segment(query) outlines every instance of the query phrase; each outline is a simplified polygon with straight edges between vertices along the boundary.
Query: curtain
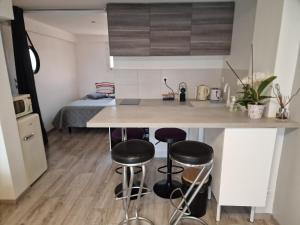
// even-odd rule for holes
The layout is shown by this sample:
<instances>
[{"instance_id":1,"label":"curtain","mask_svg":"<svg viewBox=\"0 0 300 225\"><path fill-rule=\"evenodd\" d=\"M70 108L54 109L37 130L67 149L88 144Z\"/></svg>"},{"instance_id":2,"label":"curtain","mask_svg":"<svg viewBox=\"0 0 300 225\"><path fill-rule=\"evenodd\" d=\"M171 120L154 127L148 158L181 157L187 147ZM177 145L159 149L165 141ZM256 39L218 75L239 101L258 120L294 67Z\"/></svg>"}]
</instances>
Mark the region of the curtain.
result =
<instances>
[{"instance_id":1,"label":"curtain","mask_svg":"<svg viewBox=\"0 0 300 225\"><path fill-rule=\"evenodd\" d=\"M24 19L23 14L23 9L16 7L13 8L14 14L14 19L11 24L12 28L13 45L14 49L15 62L19 94L30 94L31 96L33 112L39 114L44 143L47 144L48 142L47 134L44 126L41 114L35 85L34 74L32 70L31 62L29 53L29 49L25 27Z\"/></svg>"}]
</instances>

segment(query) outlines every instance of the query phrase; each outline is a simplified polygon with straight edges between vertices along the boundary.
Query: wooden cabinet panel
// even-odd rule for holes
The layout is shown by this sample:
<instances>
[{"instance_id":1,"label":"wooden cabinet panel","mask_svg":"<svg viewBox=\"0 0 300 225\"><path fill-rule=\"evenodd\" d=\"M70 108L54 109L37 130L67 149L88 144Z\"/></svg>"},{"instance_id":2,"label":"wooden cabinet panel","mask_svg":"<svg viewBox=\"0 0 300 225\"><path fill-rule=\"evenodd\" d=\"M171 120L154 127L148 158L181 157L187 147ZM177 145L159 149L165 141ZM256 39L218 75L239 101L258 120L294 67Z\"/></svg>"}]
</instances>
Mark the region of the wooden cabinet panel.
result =
<instances>
[{"instance_id":1,"label":"wooden cabinet panel","mask_svg":"<svg viewBox=\"0 0 300 225\"><path fill-rule=\"evenodd\" d=\"M188 55L226 55L230 54L234 14L234 2L223 2L205 3L201 3L166 3L162 4L158 3L152 4L108 4L107 7L110 55L115 56L165 56Z\"/></svg>"},{"instance_id":2,"label":"wooden cabinet panel","mask_svg":"<svg viewBox=\"0 0 300 225\"><path fill-rule=\"evenodd\" d=\"M230 54L232 35L233 24L234 14L234 2L226 2L222 3L218 2L219 3L194 3L193 6L192 21L191 44L191 55L226 55Z\"/></svg>"},{"instance_id":3,"label":"wooden cabinet panel","mask_svg":"<svg viewBox=\"0 0 300 225\"><path fill-rule=\"evenodd\" d=\"M190 55L190 48L191 26L191 22L192 4L173 4L151 4L150 11L150 55L154 56L169 55Z\"/></svg>"},{"instance_id":4,"label":"wooden cabinet panel","mask_svg":"<svg viewBox=\"0 0 300 225\"><path fill-rule=\"evenodd\" d=\"M148 56L150 52L150 11L150 6L146 4L107 4L108 26L109 35L110 55L112 56Z\"/></svg>"}]
</instances>

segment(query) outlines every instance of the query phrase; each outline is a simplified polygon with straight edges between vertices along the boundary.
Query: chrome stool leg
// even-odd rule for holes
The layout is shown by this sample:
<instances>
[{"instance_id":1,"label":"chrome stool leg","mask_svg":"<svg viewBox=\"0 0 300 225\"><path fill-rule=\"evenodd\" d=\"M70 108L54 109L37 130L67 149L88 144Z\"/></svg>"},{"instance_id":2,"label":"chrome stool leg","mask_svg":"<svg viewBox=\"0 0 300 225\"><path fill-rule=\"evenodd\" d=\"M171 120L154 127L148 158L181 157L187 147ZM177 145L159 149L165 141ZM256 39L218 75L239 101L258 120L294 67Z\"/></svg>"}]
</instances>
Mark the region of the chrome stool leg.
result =
<instances>
[{"instance_id":1,"label":"chrome stool leg","mask_svg":"<svg viewBox=\"0 0 300 225\"><path fill-rule=\"evenodd\" d=\"M132 221L142 221L147 223L151 225L154 225L154 223L148 219L143 217L139 216L140 204L141 196L144 195L148 194L152 191L149 189L144 187L145 176L146 172L145 163L140 165L129 166L123 165L123 184L122 182L123 188L122 193L117 194L122 196L123 197L116 197L117 200L122 200L123 202L123 207L125 214L125 219L119 223L119 225L128 224ZM141 166L142 170L142 176L140 186L136 187L133 186L134 182L134 167L137 166ZM133 197L137 197L136 203L135 205L134 216L132 217L129 216L129 211L131 199ZM129 186L128 184L127 175L126 173L128 167L130 171L130 175ZM133 195L131 194L133 189L138 189L138 193Z\"/></svg>"},{"instance_id":2,"label":"chrome stool leg","mask_svg":"<svg viewBox=\"0 0 300 225\"><path fill-rule=\"evenodd\" d=\"M196 178L184 196L183 196L181 201L177 207L173 204L172 199L171 197L170 199L172 204L175 208L174 212L173 212L169 221L169 225L176 225L181 221L179 220L189 219L196 220L201 223L206 225L207 224L203 219L194 217L193 216L189 216L190 212L189 207L201 189L204 184L206 180L209 176L212 170L213 166L213 161L212 161L205 165L199 166L196 167L202 167ZM192 193L192 189L193 190L195 186L200 180L200 184L197 187L195 191ZM178 191L178 189L175 189L172 194L174 194L174 192ZM203 178L201 179L202 174L205 174ZM183 204L185 204L184 206L183 208Z\"/></svg>"}]
</instances>

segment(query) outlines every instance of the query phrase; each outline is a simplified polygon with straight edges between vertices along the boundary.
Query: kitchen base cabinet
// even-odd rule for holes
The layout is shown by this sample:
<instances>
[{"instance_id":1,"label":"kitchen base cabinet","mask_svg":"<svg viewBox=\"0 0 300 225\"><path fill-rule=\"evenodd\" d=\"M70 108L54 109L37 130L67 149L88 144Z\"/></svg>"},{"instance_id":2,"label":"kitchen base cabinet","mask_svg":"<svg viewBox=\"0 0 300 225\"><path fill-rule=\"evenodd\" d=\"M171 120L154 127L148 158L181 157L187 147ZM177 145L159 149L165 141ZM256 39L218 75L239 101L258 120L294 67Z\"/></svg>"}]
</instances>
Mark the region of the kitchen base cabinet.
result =
<instances>
[{"instance_id":1,"label":"kitchen base cabinet","mask_svg":"<svg viewBox=\"0 0 300 225\"><path fill-rule=\"evenodd\" d=\"M204 129L204 142L214 147L214 164L212 190L217 202L217 211L216 220L219 221L221 216L221 206L236 206L251 207L250 221L254 221L255 207L263 207L266 205L271 169L275 148L277 128L226 128L224 129Z\"/></svg>"}]
</instances>

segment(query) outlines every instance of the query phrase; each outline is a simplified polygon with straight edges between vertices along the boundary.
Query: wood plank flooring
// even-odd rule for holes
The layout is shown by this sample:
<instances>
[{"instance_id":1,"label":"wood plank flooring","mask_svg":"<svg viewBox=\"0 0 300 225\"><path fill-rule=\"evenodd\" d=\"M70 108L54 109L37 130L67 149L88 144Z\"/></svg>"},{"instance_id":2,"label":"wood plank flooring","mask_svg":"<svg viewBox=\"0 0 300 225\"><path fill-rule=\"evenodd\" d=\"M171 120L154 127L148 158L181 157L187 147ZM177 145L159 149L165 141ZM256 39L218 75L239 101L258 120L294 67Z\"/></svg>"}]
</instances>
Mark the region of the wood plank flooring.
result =
<instances>
[{"instance_id":1,"label":"wood plank flooring","mask_svg":"<svg viewBox=\"0 0 300 225\"><path fill-rule=\"evenodd\" d=\"M121 176L114 172L115 165L112 164L108 146L108 132L104 129L77 129L71 134L54 131L49 134L49 145L47 149L48 164L49 166L48 170L24 195L16 204L0 204L0 225L116 225L123 219L122 202L113 200L113 189L121 180ZM142 206L141 215L142 215L154 221L156 225L166 225L171 211L172 211L169 201L159 198L152 193L142 199ZM215 201L211 199L205 220L211 225L246 225L252 224L248 222L249 212L243 208L236 208L226 207L223 211L221 222L215 223ZM155 182L164 177L156 171L157 167L164 163L164 159L155 159L147 168L147 186L152 187ZM277 225L269 216L260 216L253 225ZM187 221L181 224L192 225L197 223Z\"/></svg>"}]
</instances>

